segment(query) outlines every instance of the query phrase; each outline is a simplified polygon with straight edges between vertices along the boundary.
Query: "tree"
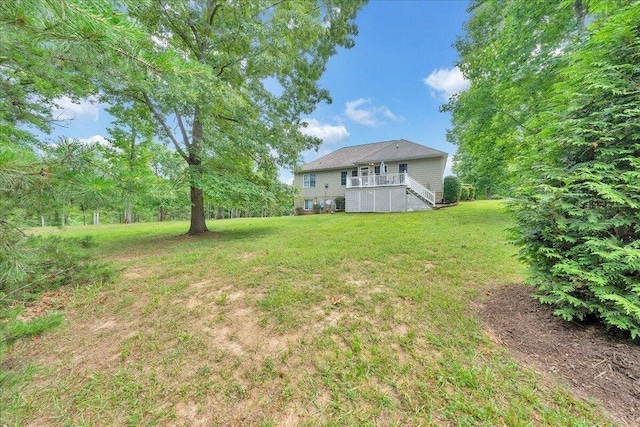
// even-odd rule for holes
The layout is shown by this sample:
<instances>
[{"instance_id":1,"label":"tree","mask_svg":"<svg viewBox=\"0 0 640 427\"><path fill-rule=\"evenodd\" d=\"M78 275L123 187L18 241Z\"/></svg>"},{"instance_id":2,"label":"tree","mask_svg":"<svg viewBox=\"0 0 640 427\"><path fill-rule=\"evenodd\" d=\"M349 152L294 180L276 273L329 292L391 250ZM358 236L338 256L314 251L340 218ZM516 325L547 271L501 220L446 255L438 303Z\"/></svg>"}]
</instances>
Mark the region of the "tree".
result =
<instances>
[{"instance_id":1,"label":"tree","mask_svg":"<svg viewBox=\"0 0 640 427\"><path fill-rule=\"evenodd\" d=\"M46 130L51 117L47 105L60 95L69 94L75 97L99 93L124 109L146 107L148 115L140 117L154 124L157 137L169 140L188 165L192 207L191 233L205 232L203 188L209 172L208 159L241 160L241 170L248 161L258 177L273 176L274 164L293 166L302 150L312 147L320 141L300 133L300 116L311 112L319 101L330 101L328 93L316 85L329 57L335 53L337 46L352 47L356 28L352 20L364 1L331 0L275 2L149 1L120 0L112 2L69 0L64 2L25 0L6 0L0 7L0 25L6 41L1 72L8 77L7 98L15 108L4 115L3 124L12 120L28 121ZM27 105L36 117L24 119L22 105ZM20 128L10 123L6 132L19 133Z\"/></svg>"},{"instance_id":2,"label":"tree","mask_svg":"<svg viewBox=\"0 0 640 427\"><path fill-rule=\"evenodd\" d=\"M640 10L636 4L620 1L592 5L593 22L587 27L583 40L566 57L566 66L561 72L562 83L556 86L551 101L553 108L544 115L546 130L540 142L546 160L536 167L536 174L526 181L522 189L523 196L517 205L518 241L522 245L521 257L530 264L530 283L537 285L539 300L557 307L555 313L568 320L600 319L610 328L630 334L634 340L640 338L640 193L640 94L638 86L640 79Z\"/></svg>"},{"instance_id":3,"label":"tree","mask_svg":"<svg viewBox=\"0 0 640 427\"><path fill-rule=\"evenodd\" d=\"M167 219L171 212L178 210L190 199L187 190L188 179L186 171L186 165L181 157L176 152L171 150L165 145L159 144L152 154L151 165L155 178L153 183L144 194L146 201L145 205L153 207L157 213L157 219L160 221Z\"/></svg>"},{"instance_id":4,"label":"tree","mask_svg":"<svg viewBox=\"0 0 640 427\"><path fill-rule=\"evenodd\" d=\"M566 57L562 53L570 50L584 23L585 11L581 0L566 0L554 2L533 2L522 0L479 0L473 2L469 9L471 15L465 25L466 34L455 43L461 58L459 67L471 84L468 90L451 99L443 109L452 113L453 128L448 132L448 140L457 146L455 170L464 182L471 183L490 197L492 192L513 193L523 173L527 173L539 158L538 136L545 126L540 114L548 109L550 96Z\"/></svg>"},{"instance_id":5,"label":"tree","mask_svg":"<svg viewBox=\"0 0 640 427\"><path fill-rule=\"evenodd\" d=\"M128 105L132 103L146 107L159 135L167 139L188 165L191 205L191 223L189 234L207 232L204 207L205 188L208 184L224 188L209 190L217 193L254 186L253 193L267 192L263 178L272 176L276 164L293 166L298 160L299 153L318 144L318 140L300 133L302 115L311 113L319 101L331 102L328 93L316 85L330 56L336 52L336 46L351 47L356 28L352 21L364 1L331 0L272 2L266 1L238 2L194 1L159 1L131 5L129 12L132 18L144 25L160 55L166 52L177 52L202 72L195 78L176 73L151 76L143 69L133 76L127 74L123 79L110 77L105 86L112 102ZM247 166L258 179L231 180L240 176L247 178ZM269 86L277 86L276 91L269 90Z\"/></svg>"},{"instance_id":6,"label":"tree","mask_svg":"<svg viewBox=\"0 0 640 427\"><path fill-rule=\"evenodd\" d=\"M183 72L192 71L185 60L174 53L167 52L161 56L151 50L143 49L145 42L149 37L136 22L120 11L128 9L128 0L123 0L116 5L112 2L69 0L63 2L31 0L5 0L0 3L0 123L0 136L3 141L16 143L20 141L35 142L36 138L24 126L34 127L47 133L57 118L51 116L51 107L63 95L76 100L99 92L98 79L105 69L114 68L124 71L143 67L150 73L161 73L176 70Z\"/></svg>"},{"instance_id":7,"label":"tree","mask_svg":"<svg viewBox=\"0 0 640 427\"><path fill-rule=\"evenodd\" d=\"M516 197L517 241L521 246L521 258L530 264L529 282L536 286L539 300L556 306L555 313L569 320L600 319L609 327L628 333L635 339L640 338L640 297L638 213L640 209L639 123L640 97L638 89L640 49L640 10L635 3L624 0L589 2L581 0L555 2L495 1L474 2L466 36L458 42L462 60L461 67L471 82L469 91L456 98L447 106L453 113L454 128L450 134L459 147L459 170L469 174L463 178L478 184L485 173L489 182L507 184Z\"/></svg>"},{"instance_id":8,"label":"tree","mask_svg":"<svg viewBox=\"0 0 640 427\"><path fill-rule=\"evenodd\" d=\"M145 68L149 73L191 72L192 68L177 54L168 52L161 56L142 47L149 37L134 21L120 11L128 9L123 1L118 6L110 2L71 0L63 1L5 0L0 3L0 209L0 283L1 305L18 295L55 282L71 282L82 276L86 266L74 252L78 246L72 248L60 241L45 242L22 232L26 212L40 214L55 209L60 209L64 221L65 211L71 204L100 206L106 199L105 173L95 162L88 164L84 160L101 160L93 157L95 151L74 142L64 141L45 150L33 131L48 132L56 121L50 109L63 95L76 100L99 91L98 77L105 68L112 67L121 70Z\"/></svg>"},{"instance_id":9,"label":"tree","mask_svg":"<svg viewBox=\"0 0 640 427\"><path fill-rule=\"evenodd\" d=\"M159 143L153 141L154 130L147 121L143 119L145 111L140 111L140 106L123 110L118 106L112 106L109 111L115 116L121 118L113 123L113 127L109 131L110 137L109 144L103 148L105 155L111 166L110 173L118 189L118 197L124 210L123 223L133 223L133 206L135 202L142 199L144 194L153 184L153 173L150 163L154 152L160 151Z\"/></svg>"}]
</instances>

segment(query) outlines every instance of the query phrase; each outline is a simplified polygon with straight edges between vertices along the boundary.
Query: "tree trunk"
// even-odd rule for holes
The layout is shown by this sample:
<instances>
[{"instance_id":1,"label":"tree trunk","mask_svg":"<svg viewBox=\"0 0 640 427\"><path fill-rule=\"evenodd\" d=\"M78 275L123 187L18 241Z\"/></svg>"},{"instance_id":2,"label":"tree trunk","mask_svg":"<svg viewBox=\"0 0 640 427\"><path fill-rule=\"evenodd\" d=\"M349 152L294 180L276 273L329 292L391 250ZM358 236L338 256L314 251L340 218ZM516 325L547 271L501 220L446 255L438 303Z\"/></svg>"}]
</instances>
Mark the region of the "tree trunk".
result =
<instances>
[{"instance_id":1,"label":"tree trunk","mask_svg":"<svg viewBox=\"0 0 640 427\"><path fill-rule=\"evenodd\" d=\"M190 228L187 234L195 235L204 233L208 231L206 224L205 215L203 189L192 186L190 194L191 200L191 219Z\"/></svg>"},{"instance_id":2,"label":"tree trunk","mask_svg":"<svg viewBox=\"0 0 640 427\"><path fill-rule=\"evenodd\" d=\"M190 192L191 206L191 219L190 228L187 234L194 235L201 234L207 232L204 203L203 191L200 184L193 185L200 181L194 178L200 178L201 172L199 168L201 164L201 146L203 139L203 128L200 119L200 108L196 105L194 112L194 119L192 127L192 141L189 150L189 155L187 161L191 174L191 188Z\"/></svg>"},{"instance_id":3,"label":"tree trunk","mask_svg":"<svg viewBox=\"0 0 640 427\"><path fill-rule=\"evenodd\" d=\"M45 219L44 215L41 215L40 217L41 227L45 227Z\"/></svg>"},{"instance_id":4,"label":"tree trunk","mask_svg":"<svg viewBox=\"0 0 640 427\"><path fill-rule=\"evenodd\" d=\"M581 33L585 30L586 17L588 13L588 6L581 0L575 0L574 5L574 14L576 18L579 28Z\"/></svg>"},{"instance_id":5,"label":"tree trunk","mask_svg":"<svg viewBox=\"0 0 640 427\"><path fill-rule=\"evenodd\" d=\"M492 196L491 187L487 187L486 192L486 200L491 200L492 198Z\"/></svg>"},{"instance_id":6,"label":"tree trunk","mask_svg":"<svg viewBox=\"0 0 640 427\"><path fill-rule=\"evenodd\" d=\"M128 201L125 203L124 218L124 224L128 224L132 223L132 208L131 203L132 202Z\"/></svg>"},{"instance_id":7,"label":"tree trunk","mask_svg":"<svg viewBox=\"0 0 640 427\"><path fill-rule=\"evenodd\" d=\"M99 225L100 223L100 216L99 211L95 211L93 214L93 225Z\"/></svg>"}]
</instances>

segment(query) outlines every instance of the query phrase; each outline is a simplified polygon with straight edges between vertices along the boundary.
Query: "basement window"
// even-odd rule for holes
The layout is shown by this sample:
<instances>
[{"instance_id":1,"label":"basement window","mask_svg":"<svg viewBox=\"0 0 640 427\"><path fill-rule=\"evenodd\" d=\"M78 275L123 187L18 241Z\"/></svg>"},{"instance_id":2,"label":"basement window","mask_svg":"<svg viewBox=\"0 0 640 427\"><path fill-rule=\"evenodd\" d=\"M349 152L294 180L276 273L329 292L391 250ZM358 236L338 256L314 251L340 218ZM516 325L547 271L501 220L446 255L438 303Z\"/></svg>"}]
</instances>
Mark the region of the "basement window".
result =
<instances>
[{"instance_id":1,"label":"basement window","mask_svg":"<svg viewBox=\"0 0 640 427\"><path fill-rule=\"evenodd\" d=\"M304 202L304 210L312 210L313 208L313 204L314 204L312 199L305 199Z\"/></svg>"}]
</instances>

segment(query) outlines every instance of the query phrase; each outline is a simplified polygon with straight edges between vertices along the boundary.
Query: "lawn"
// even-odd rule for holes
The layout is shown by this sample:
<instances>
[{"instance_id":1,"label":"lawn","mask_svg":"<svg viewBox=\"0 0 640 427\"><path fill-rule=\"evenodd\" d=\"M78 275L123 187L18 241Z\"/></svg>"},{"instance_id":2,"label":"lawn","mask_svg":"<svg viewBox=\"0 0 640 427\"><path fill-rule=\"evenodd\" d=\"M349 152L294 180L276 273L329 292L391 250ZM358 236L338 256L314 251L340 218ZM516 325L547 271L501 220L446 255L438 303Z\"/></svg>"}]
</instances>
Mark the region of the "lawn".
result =
<instances>
[{"instance_id":1,"label":"lawn","mask_svg":"<svg viewBox=\"0 0 640 427\"><path fill-rule=\"evenodd\" d=\"M521 282L523 266L514 258L515 248L507 243L509 218L500 202L472 202L437 211L394 214L345 214L211 221L209 236L184 237L188 224L175 222L72 228L48 231L66 236L93 235L98 244L96 256L114 263L120 274L113 284L68 290L57 297L66 317L62 325L38 337L16 342L0 367L10 372L0 393L0 425L262 425L606 425L602 411L593 404L573 397L567 389L519 366L506 351L487 337L477 308L490 290Z\"/></svg>"}]
</instances>

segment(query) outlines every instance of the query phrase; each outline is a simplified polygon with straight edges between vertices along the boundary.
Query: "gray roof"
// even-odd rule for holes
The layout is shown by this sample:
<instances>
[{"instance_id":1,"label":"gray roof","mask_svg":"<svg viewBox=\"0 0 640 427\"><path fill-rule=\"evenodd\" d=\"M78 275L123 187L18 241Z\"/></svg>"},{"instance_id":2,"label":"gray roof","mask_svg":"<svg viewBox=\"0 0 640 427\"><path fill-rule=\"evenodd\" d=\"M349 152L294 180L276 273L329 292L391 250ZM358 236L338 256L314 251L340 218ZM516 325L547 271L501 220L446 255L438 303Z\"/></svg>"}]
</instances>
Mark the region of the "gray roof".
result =
<instances>
[{"instance_id":1,"label":"gray roof","mask_svg":"<svg viewBox=\"0 0 640 427\"><path fill-rule=\"evenodd\" d=\"M416 159L447 156L447 153L403 139L399 139L354 146L344 147L301 166L300 171L311 171L318 170L352 168L363 164Z\"/></svg>"}]
</instances>

